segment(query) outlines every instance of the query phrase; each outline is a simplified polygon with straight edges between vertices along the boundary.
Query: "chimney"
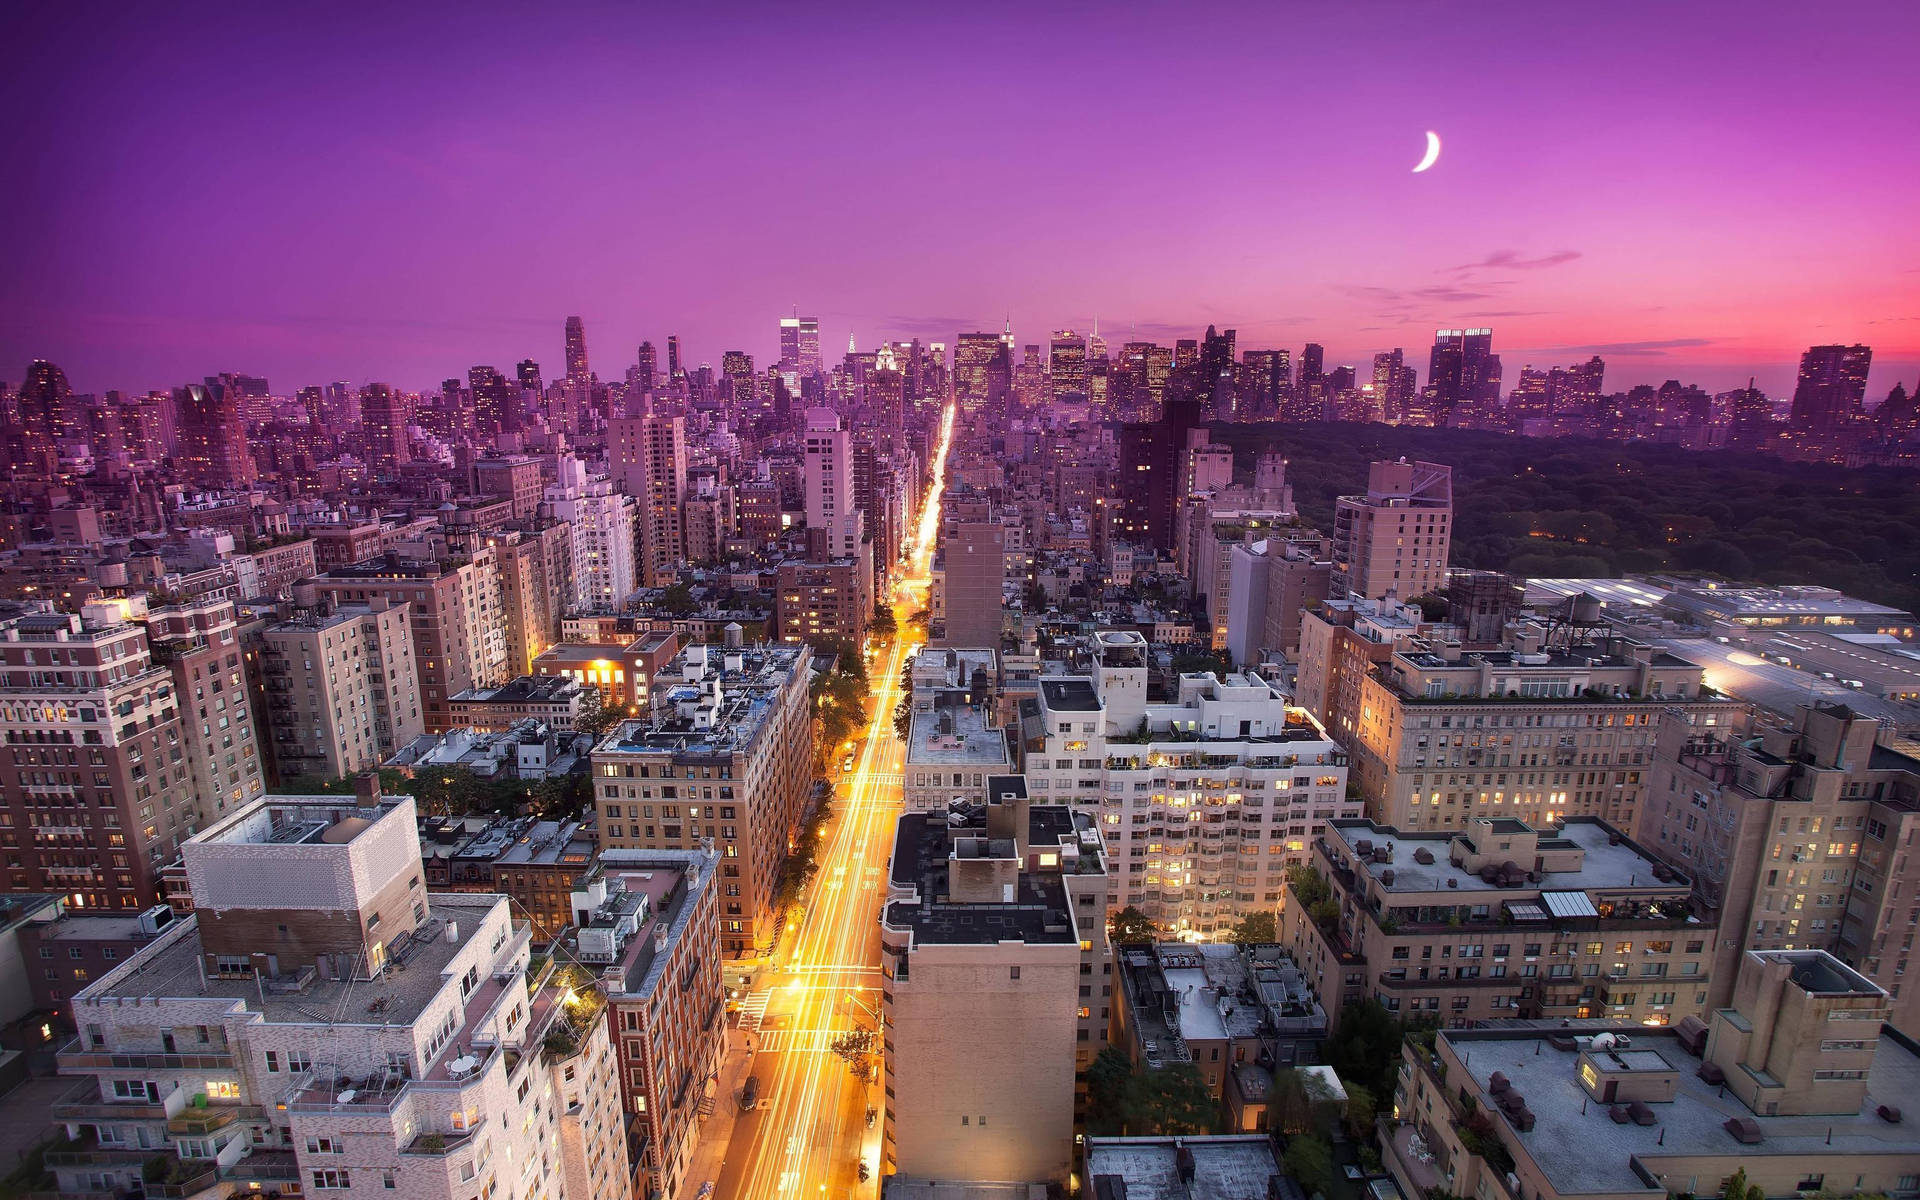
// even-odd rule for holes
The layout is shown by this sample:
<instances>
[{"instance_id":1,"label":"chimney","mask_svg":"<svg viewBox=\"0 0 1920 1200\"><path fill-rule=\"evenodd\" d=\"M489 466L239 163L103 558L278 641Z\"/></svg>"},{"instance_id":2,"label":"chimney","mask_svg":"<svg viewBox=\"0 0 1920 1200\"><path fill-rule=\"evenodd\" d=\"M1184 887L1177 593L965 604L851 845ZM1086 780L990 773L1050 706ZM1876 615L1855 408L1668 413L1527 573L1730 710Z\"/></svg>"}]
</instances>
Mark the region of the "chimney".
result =
<instances>
[{"instance_id":1,"label":"chimney","mask_svg":"<svg viewBox=\"0 0 1920 1200\"><path fill-rule=\"evenodd\" d=\"M359 806L363 808L378 807L382 797L380 781L377 771L367 771L356 776L354 783L355 793Z\"/></svg>"}]
</instances>

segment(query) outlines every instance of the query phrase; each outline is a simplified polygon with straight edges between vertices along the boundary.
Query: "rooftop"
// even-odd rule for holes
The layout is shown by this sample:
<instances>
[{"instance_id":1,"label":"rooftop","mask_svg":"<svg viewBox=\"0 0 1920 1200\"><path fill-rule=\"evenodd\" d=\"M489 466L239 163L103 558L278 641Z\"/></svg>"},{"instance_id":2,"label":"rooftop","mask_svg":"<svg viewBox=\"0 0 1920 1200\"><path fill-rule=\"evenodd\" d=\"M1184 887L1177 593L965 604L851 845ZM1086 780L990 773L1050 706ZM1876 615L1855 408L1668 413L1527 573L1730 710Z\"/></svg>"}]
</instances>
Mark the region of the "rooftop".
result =
<instances>
[{"instance_id":1,"label":"rooftop","mask_svg":"<svg viewBox=\"0 0 1920 1200\"><path fill-rule=\"evenodd\" d=\"M1098 712L1102 706L1090 680L1070 678L1066 679L1043 679L1040 684L1045 706L1052 711L1071 712Z\"/></svg>"},{"instance_id":2,"label":"rooftop","mask_svg":"<svg viewBox=\"0 0 1920 1200\"><path fill-rule=\"evenodd\" d=\"M522 675L501 686L470 688L450 696L450 702L509 704L564 702L578 695L584 690L576 680L566 675Z\"/></svg>"},{"instance_id":3,"label":"rooftop","mask_svg":"<svg viewBox=\"0 0 1920 1200\"><path fill-rule=\"evenodd\" d=\"M270 1024L411 1025L442 989L455 983L442 973L495 905L507 902L497 894L430 894L427 920L409 935L397 936L389 946L388 966L377 979L320 979L309 964L277 981L207 976L197 918L184 918L175 937L159 939L144 958L132 960L130 974L107 977L83 994L94 997L202 999L219 998L233 1001L237 1010L261 1013Z\"/></svg>"},{"instance_id":4,"label":"rooftop","mask_svg":"<svg viewBox=\"0 0 1920 1200\"><path fill-rule=\"evenodd\" d=\"M1883 1026L1867 1083L1867 1097L1859 1114L1757 1117L1729 1092L1697 1077L1698 1060L1686 1053L1672 1029L1637 1029L1630 1034L1633 1057L1656 1056L1676 1072L1677 1092L1672 1103L1654 1103L1655 1124L1647 1126L1612 1121L1608 1105L1590 1100L1575 1071L1589 1037L1573 1037L1571 1049L1556 1048L1550 1038L1561 1030L1474 1030L1441 1032L1484 1097L1495 1072L1508 1076L1537 1120L1532 1131L1501 1130L1535 1160L1559 1194L1655 1192L1632 1165L1636 1158L1658 1176L1663 1158L1721 1158L1727 1165L1718 1174L1731 1174L1740 1158L1805 1155L1825 1158L1915 1152L1920 1142L1910 1126L1889 1123L1874 1114L1878 1105L1911 1106L1920 1089L1920 1047ZM1765 1135L1760 1143L1743 1146L1723 1125L1735 1115L1754 1121ZM1670 1190L1685 1191L1684 1182L1676 1178Z\"/></svg>"},{"instance_id":5,"label":"rooftop","mask_svg":"<svg viewBox=\"0 0 1920 1200\"><path fill-rule=\"evenodd\" d=\"M988 719L978 707L956 705L912 713L906 760L909 765L991 766L1011 763L1007 734Z\"/></svg>"},{"instance_id":6,"label":"rooftop","mask_svg":"<svg viewBox=\"0 0 1920 1200\"><path fill-rule=\"evenodd\" d=\"M1076 944L1079 940L1065 888L1058 874L1020 870L1014 900L1009 903L959 903L951 901L949 883L950 857L955 837L980 838L985 834L984 813L978 822L950 828L946 813L903 813L898 819L890 876L893 889L914 892L913 898L893 900L886 905L882 922L895 929L912 929L916 944L991 944L1008 941L1036 944Z\"/></svg>"},{"instance_id":7,"label":"rooftop","mask_svg":"<svg viewBox=\"0 0 1920 1200\"><path fill-rule=\"evenodd\" d=\"M1543 857L1577 850L1581 860L1577 869L1541 871L1523 887L1509 887L1450 861L1453 840L1468 837L1464 831L1406 832L1362 818L1335 819L1327 823L1326 841L1351 868L1367 875L1389 893L1500 893L1525 895L1527 887L1536 892L1659 889L1686 891L1687 879L1646 855L1636 844L1596 817L1569 818L1557 831L1540 830L1537 851ZM1492 823L1492 833L1524 834L1533 832L1524 822L1499 818ZM1497 848L1485 847L1481 851L1497 861L1502 857ZM1517 863L1522 872L1532 872L1533 862Z\"/></svg>"},{"instance_id":8,"label":"rooftop","mask_svg":"<svg viewBox=\"0 0 1920 1200\"><path fill-rule=\"evenodd\" d=\"M1269 1136L1263 1133L1219 1136L1088 1138L1085 1144L1085 1177L1091 1186L1093 1200L1269 1200L1269 1179L1281 1173ZM1123 1180L1123 1188L1113 1187L1113 1179Z\"/></svg>"}]
</instances>

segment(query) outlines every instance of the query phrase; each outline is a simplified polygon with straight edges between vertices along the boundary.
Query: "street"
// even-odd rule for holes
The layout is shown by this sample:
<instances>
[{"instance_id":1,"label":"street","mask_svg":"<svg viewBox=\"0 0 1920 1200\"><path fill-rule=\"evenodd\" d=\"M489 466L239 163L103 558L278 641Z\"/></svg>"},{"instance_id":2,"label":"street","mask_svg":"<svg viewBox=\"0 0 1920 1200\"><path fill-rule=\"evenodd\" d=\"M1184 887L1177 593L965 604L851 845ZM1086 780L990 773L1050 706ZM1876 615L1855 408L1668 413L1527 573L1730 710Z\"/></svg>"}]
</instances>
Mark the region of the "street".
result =
<instances>
[{"instance_id":1,"label":"street","mask_svg":"<svg viewBox=\"0 0 1920 1200\"><path fill-rule=\"evenodd\" d=\"M954 417L950 407L944 417L930 486L906 568L891 598L898 632L870 665L869 728L854 769L845 776L823 837L819 868L785 967L760 976L745 1005L747 1034L733 1037L741 1053L751 1043L751 1062L740 1076L758 1078L757 1107L736 1119L714 1191L724 1200L771 1200L876 1195L883 1120L879 1024L880 992L878 920L895 823L902 801L901 767L905 750L892 725L904 666L926 634L908 625L908 616L928 607L929 569L937 535L944 468ZM835 1040L856 1030L871 1033L870 1081L857 1079L848 1060L833 1050ZM863 1161L871 1174L864 1184L858 1177Z\"/></svg>"}]
</instances>

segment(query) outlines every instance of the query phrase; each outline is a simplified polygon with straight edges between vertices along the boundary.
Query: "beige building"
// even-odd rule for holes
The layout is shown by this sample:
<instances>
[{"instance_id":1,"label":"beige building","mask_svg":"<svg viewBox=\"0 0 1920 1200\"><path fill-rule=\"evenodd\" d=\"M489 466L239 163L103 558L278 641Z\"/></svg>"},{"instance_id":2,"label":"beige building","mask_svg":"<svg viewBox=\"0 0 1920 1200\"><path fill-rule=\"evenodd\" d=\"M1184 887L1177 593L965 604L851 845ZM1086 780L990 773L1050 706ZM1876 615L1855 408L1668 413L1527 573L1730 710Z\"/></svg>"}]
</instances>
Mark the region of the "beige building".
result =
<instances>
[{"instance_id":1,"label":"beige building","mask_svg":"<svg viewBox=\"0 0 1920 1200\"><path fill-rule=\"evenodd\" d=\"M1702 1012L1708 1004L1717 930L1691 914L1689 880L1656 861L1604 821L1571 819L1556 832L1540 831L1513 819L1477 817L1461 833L1403 831L1364 820L1335 822L1315 847L1314 870L1330 891L1330 902L1311 903L1292 882L1282 918L1282 939L1311 979L1332 1022L1347 1004L1371 997L1401 1017L1441 1021L1456 1028L1493 1018L1579 1018L1665 1025Z\"/></svg>"},{"instance_id":2,"label":"beige building","mask_svg":"<svg viewBox=\"0 0 1920 1200\"><path fill-rule=\"evenodd\" d=\"M916 1179L994 1182L1065 1182L1072 1165L1076 1074L1103 1046L1111 1001L1105 932L1106 883L1098 833L1089 817L1058 805L1030 804L1017 776L994 783L988 801L951 816L909 812L899 819L881 924L886 1115L882 1170Z\"/></svg>"},{"instance_id":3,"label":"beige building","mask_svg":"<svg viewBox=\"0 0 1920 1200\"><path fill-rule=\"evenodd\" d=\"M557 982L551 963L529 977L528 933L514 926L505 897L429 894L422 888L412 800L383 798L367 779L360 796L281 797L251 805L196 836L183 850L196 910L73 999L80 1036L59 1052L61 1073L83 1078L52 1111L74 1145L46 1162L59 1192L97 1194L164 1185L166 1196L202 1200L263 1192L527 1200L618 1195L628 1179L616 1067L598 1005Z\"/></svg>"},{"instance_id":4,"label":"beige building","mask_svg":"<svg viewBox=\"0 0 1920 1200\"><path fill-rule=\"evenodd\" d=\"M912 660L909 726L903 770L904 803L908 811L944 810L953 799L985 802L989 779L1014 773L1016 765L1008 732L1000 725L996 708L995 652L987 650L925 649Z\"/></svg>"},{"instance_id":5,"label":"beige building","mask_svg":"<svg viewBox=\"0 0 1920 1200\"><path fill-rule=\"evenodd\" d=\"M1464 651L1456 644L1414 639L1402 643L1361 684L1356 735L1349 741L1354 775L1375 821L1412 830L1461 828L1473 816L1502 816L1544 826L1572 816L1594 816L1631 830L1646 790L1657 722L1676 708L1705 728L1724 728L1744 712L1744 706L1705 687L1701 667L1653 647L1613 637L1590 642L1531 622L1513 628L1504 649Z\"/></svg>"},{"instance_id":6,"label":"beige building","mask_svg":"<svg viewBox=\"0 0 1920 1200\"><path fill-rule=\"evenodd\" d=\"M499 686L470 689L452 696L450 704L454 726L493 732L504 731L530 718L564 736L572 733L576 722L588 708L592 693L577 680L561 675L522 675Z\"/></svg>"},{"instance_id":7,"label":"beige building","mask_svg":"<svg viewBox=\"0 0 1920 1200\"><path fill-rule=\"evenodd\" d=\"M808 652L805 647L761 646L724 650L702 644L687 647L652 682L651 710L645 718L624 722L597 745L592 756L602 846L609 849L689 849L711 840L719 855L721 949L732 956L764 953L774 942L780 918L773 908L775 878L798 832L811 784L811 711L808 693Z\"/></svg>"},{"instance_id":8,"label":"beige building","mask_svg":"<svg viewBox=\"0 0 1920 1200\"><path fill-rule=\"evenodd\" d=\"M1794 720L1761 719L1748 728L1704 727L1675 711L1660 724L1650 791L1635 834L1642 846L1692 877L1696 904L1727 932L1714 968L1716 1005L1730 995L1733 965L1749 950L1828 950L1889 993L1892 1025L1920 1035L1920 990L1905 981L1920 923L1907 862L1920 831L1920 761L1885 745L1889 730L1841 705L1822 702L1802 707Z\"/></svg>"},{"instance_id":9,"label":"beige building","mask_svg":"<svg viewBox=\"0 0 1920 1200\"><path fill-rule=\"evenodd\" d=\"M407 605L381 593L363 605L317 608L266 628L260 659L272 747L281 777L315 776L332 780L376 767L425 731Z\"/></svg>"},{"instance_id":10,"label":"beige building","mask_svg":"<svg viewBox=\"0 0 1920 1200\"><path fill-rule=\"evenodd\" d=\"M532 670L532 662L558 639L560 621L573 590L573 527L559 521L537 526L489 531L484 542L495 551L501 582L501 596L509 648L509 670L520 674Z\"/></svg>"},{"instance_id":11,"label":"beige building","mask_svg":"<svg viewBox=\"0 0 1920 1200\"><path fill-rule=\"evenodd\" d=\"M438 734L456 726L451 714L451 697L465 689L503 682L510 677L508 632L495 550L480 546L469 558L437 561L407 559L393 555L328 572L313 578L314 598L330 597L336 605L370 604L377 595L409 603L415 666L419 681L421 706L426 732Z\"/></svg>"},{"instance_id":12,"label":"beige building","mask_svg":"<svg viewBox=\"0 0 1920 1200\"><path fill-rule=\"evenodd\" d=\"M682 503L687 493L687 458L683 417L656 415L649 411L643 414L610 419L607 432L610 475L619 491L635 499L639 548L638 575L641 586L651 588L671 586L685 555L684 513Z\"/></svg>"},{"instance_id":13,"label":"beige building","mask_svg":"<svg viewBox=\"0 0 1920 1200\"><path fill-rule=\"evenodd\" d=\"M1671 1196L1715 1196L1739 1173L1764 1195L1911 1195L1920 1188L1920 1137L1900 1115L1920 1092L1920 1058L1913 1043L1884 1027L1888 998L1878 987L1821 951L1762 951L1742 955L1731 1006L1714 1010L1702 1029L1610 1031L1591 1026L1447 1030L1406 1044L1384 1146L1386 1165L1406 1196L1443 1192L1483 1200L1664 1200Z\"/></svg>"},{"instance_id":14,"label":"beige building","mask_svg":"<svg viewBox=\"0 0 1920 1200\"><path fill-rule=\"evenodd\" d=\"M1372 462L1367 487L1365 494L1339 497L1336 502L1332 550L1333 564L1329 595L1342 596L1351 593L1373 600L1392 595L1404 600L1441 590L1446 580L1453 509L1451 466L1402 460Z\"/></svg>"}]
</instances>

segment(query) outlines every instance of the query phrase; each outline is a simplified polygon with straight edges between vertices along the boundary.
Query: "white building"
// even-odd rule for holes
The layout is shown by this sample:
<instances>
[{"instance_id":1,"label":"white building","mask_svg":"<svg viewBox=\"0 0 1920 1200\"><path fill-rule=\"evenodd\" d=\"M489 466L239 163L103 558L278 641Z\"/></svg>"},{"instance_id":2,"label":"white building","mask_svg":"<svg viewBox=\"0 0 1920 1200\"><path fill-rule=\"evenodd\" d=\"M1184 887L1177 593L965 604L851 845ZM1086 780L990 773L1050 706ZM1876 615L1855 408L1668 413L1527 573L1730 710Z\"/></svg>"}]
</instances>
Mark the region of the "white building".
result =
<instances>
[{"instance_id":1,"label":"white building","mask_svg":"<svg viewBox=\"0 0 1920 1200\"><path fill-rule=\"evenodd\" d=\"M615 612L637 585L634 532L637 508L633 497L617 492L609 476L589 473L584 463L569 454L558 459L558 480L545 489L545 503L554 518L572 527L572 592L567 602L570 612Z\"/></svg>"},{"instance_id":2,"label":"white building","mask_svg":"<svg viewBox=\"0 0 1920 1200\"><path fill-rule=\"evenodd\" d=\"M1136 906L1177 934L1198 937L1223 934L1249 912L1269 910L1278 903L1287 864L1306 861L1313 837L1332 819L1363 815L1362 801L1347 798L1347 756L1314 718L1262 678L1248 674L1182 676L1174 704L1147 703L1146 642L1135 632L1105 631L1092 635L1082 658L1087 675L1042 678L1037 699L1022 702L1020 735L1027 753L1027 775L1036 801L1095 807L1106 843L1112 907Z\"/></svg>"},{"instance_id":3,"label":"white building","mask_svg":"<svg viewBox=\"0 0 1920 1200\"><path fill-rule=\"evenodd\" d=\"M359 796L274 797L251 805L191 839L182 850L196 910L73 998L80 1035L59 1054L61 1073L86 1078L52 1112L75 1145L46 1160L62 1193L120 1193L141 1187L185 1200L274 1191L315 1197L366 1195L524 1200L613 1196L626 1187L626 1153L616 1066L600 1005L555 981L551 965L529 979L529 927L513 923L507 897L481 894L427 894L421 883L420 850L411 798L382 798L371 778Z\"/></svg>"}]
</instances>

